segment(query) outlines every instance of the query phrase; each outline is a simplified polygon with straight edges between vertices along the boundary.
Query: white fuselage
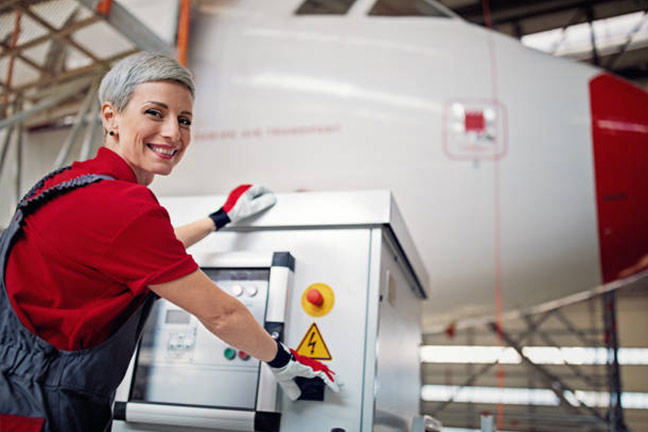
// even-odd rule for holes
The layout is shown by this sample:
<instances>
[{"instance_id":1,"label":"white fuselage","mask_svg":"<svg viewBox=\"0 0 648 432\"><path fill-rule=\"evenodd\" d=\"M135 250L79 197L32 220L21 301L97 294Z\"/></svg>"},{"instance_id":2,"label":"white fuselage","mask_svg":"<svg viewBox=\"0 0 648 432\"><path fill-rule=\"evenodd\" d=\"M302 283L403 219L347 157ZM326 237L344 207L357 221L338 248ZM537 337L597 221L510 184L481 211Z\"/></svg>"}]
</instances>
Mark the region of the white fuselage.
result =
<instances>
[{"instance_id":1,"label":"white fuselage","mask_svg":"<svg viewBox=\"0 0 648 432\"><path fill-rule=\"evenodd\" d=\"M193 145L172 178L158 180L153 187L162 195L173 195L224 192L240 183L263 183L276 191L390 189L398 203L430 277L431 298L426 319L427 324L447 323L456 319L494 314L496 293L501 288L503 309L510 310L540 303L601 285L601 280L588 81L601 72L589 66L552 58L522 46L519 42L455 18L367 16L373 2L357 2L348 14L340 16L305 16L292 14L299 4L293 0L260 2L242 0L193 12L189 64L197 79ZM477 115L477 124L468 124L467 115Z\"/></svg>"}]
</instances>

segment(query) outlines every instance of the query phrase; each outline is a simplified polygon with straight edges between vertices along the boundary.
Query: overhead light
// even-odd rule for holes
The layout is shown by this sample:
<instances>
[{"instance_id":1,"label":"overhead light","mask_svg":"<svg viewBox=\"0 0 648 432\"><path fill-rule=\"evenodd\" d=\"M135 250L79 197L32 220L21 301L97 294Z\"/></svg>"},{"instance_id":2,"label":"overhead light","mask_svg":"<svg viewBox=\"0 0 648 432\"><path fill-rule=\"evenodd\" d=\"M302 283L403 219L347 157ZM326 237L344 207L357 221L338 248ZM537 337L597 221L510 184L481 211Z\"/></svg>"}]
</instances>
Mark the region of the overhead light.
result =
<instances>
[{"instance_id":1,"label":"overhead light","mask_svg":"<svg viewBox=\"0 0 648 432\"><path fill-rule=\"evenodd\" d=\"M560 400L552 390L533 388L510 388L466 386L424 385L421 390L421 400L443 402L451 399L457 403L471 403L544 406L560 406ZM602 392L577 390L572 393L565 392L564 397L574 406L583 403L590 407L604 408L609 406L609 392ZM625 409L633 409L648 410L648 393L642 392L623 392L621 398L621 405Z\"/></svg>"},{"instance_id":2,"label":"overhead light","mask_svg":"<svg viewBox=\"0 0 648 432\"><path fill-rule=\"evenodd\" d=\"M498 362L502 364L522 364L522 358L515 349L510 347L494 346L465 346L443 345L429 345L421 347L420 357L422 363L477 364L485 364ZM527 346L522 348L522 353L535 364L554 365L568 364L577 365L603 365L608 364L611 351L603 347L559 347L537 346ZM648 365L648 348L619 348L617 352L618 361L620 365Z\"/></svg>"}]
</instances>

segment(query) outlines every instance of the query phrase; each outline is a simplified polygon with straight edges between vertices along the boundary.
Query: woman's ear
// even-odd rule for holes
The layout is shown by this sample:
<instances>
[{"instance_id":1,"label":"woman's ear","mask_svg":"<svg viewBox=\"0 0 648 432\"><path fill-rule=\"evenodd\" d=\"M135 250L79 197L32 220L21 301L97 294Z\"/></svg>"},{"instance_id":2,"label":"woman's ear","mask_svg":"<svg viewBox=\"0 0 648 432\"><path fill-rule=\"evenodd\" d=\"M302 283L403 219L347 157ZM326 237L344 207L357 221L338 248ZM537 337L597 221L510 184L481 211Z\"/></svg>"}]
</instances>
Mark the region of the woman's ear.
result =
<instances>
[{"instance_id":1,"label":"woman's ear","mask_svg":"<svg viewBox=\"0 0 648 432\"><path fill-rule=\"evenodd\" d=\"M109 102L104 102L101 107L101 118L104 128L107 133L113 132L117 134L118 127L117 111L113 104Z\"/></svg>"}]
</instances>

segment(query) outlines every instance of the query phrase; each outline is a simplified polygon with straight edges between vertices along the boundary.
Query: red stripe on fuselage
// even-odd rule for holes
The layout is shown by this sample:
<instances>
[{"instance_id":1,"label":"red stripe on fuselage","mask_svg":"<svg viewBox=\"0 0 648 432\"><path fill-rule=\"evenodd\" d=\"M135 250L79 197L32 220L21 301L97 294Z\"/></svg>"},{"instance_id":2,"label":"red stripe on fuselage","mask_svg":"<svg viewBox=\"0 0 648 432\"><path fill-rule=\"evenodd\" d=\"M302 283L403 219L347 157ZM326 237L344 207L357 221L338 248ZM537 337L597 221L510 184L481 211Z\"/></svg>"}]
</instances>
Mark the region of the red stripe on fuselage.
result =
<instances>
[{"instance_id":1,"label":"red stripe on fuselage","mask_svg":"<svg viewBox=\"0 0 648 432\"><path fill-rule=\"evenodd\" d=\"M593 150L598 214L601 266L603 282L606 283L641 270L640 259L648 254L648 93L636 86L610 75L604 74L596 77L590 81Z\"/></svg>"}]
</instances>

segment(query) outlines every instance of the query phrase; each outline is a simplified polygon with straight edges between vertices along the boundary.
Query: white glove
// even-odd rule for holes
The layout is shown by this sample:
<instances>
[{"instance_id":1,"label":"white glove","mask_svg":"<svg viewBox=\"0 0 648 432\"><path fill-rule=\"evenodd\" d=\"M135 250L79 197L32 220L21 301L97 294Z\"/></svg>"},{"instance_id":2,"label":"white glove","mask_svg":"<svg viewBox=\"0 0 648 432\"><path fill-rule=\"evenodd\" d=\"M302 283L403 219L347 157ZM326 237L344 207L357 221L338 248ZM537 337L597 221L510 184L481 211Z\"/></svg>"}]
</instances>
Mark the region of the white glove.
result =
<instances>
[{"instance_id":1,"label":"white glove","mask_svg":"<svg viewBox=\"0 0 648 432\"><path fill-rule=\"evenodd\" d=\"M231 191L225 203L219 210L208 216L213 220L217 230L231 222L235 222L260 212L272 206L276 203L276 198L268 189L261 185L241 185Z\"/></svg>"},{"instance_id":2,"label":"white glove","mask_svg":"<svg viewBox=\"0 0 648 432\"><path fill-rule=\"evenodd\" d=\"M301 390L294 380L295 377L314 378L319 377L330 388L335 392L339 391L339 387L334 377L335 373L322 363L305 356L303 356L279 342L277 342L280 351L274 361L269 362L270 368L278 382L288 397L293 401L297 400L301 394ZM281 367L272 367L278 363L286 363Z\"/></svg>"}]
</instances>

